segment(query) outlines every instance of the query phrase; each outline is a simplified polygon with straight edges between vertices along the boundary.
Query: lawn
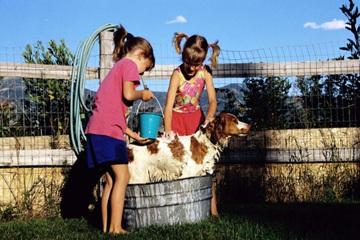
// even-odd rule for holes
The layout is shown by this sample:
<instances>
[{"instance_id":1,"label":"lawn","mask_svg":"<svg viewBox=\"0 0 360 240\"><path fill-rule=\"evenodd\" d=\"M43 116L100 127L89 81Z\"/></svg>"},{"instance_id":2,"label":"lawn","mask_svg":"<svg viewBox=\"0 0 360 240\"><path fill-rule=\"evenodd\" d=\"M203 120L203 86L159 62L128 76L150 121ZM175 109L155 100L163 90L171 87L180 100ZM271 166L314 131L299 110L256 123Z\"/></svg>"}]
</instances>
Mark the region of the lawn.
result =
<instances>
[{"instance_id":1,"label":"lawn","mask_svg":"<svg viewBox=\"0 0 360 240\"><path fill-rule=\"evenodd\" d=\"M5 221L0 223L0 239L121 239L194 239L198 240L203 239L266 239L266 240L277 239L360 239L360 226L359 222L360 210L358 203L350 203L348 204L264 204L242 205L229 205L221 209L221 217L218 219L211 218L195 224L188 224L173 226L154 226L136 230L124 236L112 236L103 234L99 231L98 227L94 226L84 219L63 219L59 218L49 219L38 219Z\"/></svg>"}]
</instances>

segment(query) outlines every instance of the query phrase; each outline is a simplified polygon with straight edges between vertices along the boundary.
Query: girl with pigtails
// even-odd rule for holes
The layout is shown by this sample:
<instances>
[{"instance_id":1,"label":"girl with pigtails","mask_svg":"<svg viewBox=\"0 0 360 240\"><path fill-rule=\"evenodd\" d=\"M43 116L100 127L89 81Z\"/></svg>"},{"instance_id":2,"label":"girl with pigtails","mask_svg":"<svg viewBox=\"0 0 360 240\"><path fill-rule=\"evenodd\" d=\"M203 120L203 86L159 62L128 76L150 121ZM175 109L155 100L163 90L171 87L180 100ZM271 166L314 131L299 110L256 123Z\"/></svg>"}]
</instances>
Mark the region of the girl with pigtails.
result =
<instances>
[{"instance_id":1,"label":"girl with pigtails","mask_svg":"<svg viewBox=\"0 0 360 240\"><path fill-rule=\"evenodd\" d=\"M164 112L164 136L171 139L175 134L181 136L194 134L202 124L206 124L213 120L217 106L216 94L211 73L211 68L204 63L210 47L212 51L210 59L212 69L216 67L220 49L217 42L209 44L203 36L197 35L188 36L188 34L178 32L174 34L173 43L177 53L182 54L182 64L175 69L172 74L168 90ZM206 87L208 99L208 108L206 116L202 111L200 105L200 99L205 86ZM214 217L218 215L216 204L215 185L213 183L213 197L211 201L211 213ZM181 41L186 39L182 50L181 46Z\"/></svg>"}]
</instances>

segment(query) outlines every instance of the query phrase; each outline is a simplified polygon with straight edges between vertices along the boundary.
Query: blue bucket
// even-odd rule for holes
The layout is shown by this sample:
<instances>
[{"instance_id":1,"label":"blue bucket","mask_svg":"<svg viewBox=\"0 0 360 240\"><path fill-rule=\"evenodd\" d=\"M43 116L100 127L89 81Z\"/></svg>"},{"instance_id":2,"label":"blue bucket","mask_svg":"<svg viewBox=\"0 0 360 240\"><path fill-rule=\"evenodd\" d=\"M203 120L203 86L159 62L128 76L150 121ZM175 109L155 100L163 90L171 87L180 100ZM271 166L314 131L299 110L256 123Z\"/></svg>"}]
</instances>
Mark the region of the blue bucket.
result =
<instances>
[{"instance_id":1,"label":"blue bucket","mask_svg":"<svg viewBox=\"0 0 360 240\"><path fill-rule=\"evenodd\" d=\"M157 138L162 118L162 114L161 113L143 112L139 114L139 119L140 135L141 137L146 138L153 139Z\"/></svg>"},{"instance_id":2,"label":"blue bucket","mask_svg":"<svg viewBox=\"0 0 360 240\"><path fill-rule=\"evenodd\" d=\"M140 136L144 138L155 139L156 139L158 135L158 131L159 131L163 116L163 111L160 103L156 97L154 95L154 98L159 106L161 111L161 113L149 112L140 112L139 114L140 105L144 102L142 101L141 101L137 108L136 114L139 118L139 120Z\"/></svg>"}]
</instances>

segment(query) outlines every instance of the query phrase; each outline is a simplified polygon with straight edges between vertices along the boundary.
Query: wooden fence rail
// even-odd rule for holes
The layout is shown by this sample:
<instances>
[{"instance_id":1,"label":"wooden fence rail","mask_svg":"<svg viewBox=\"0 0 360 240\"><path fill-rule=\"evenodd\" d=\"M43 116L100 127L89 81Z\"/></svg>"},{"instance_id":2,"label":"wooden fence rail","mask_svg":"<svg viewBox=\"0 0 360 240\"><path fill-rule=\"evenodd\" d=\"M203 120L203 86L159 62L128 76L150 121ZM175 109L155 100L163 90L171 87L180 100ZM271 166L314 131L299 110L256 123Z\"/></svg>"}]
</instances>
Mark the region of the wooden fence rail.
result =
<instances>
[{"instance_id":1,"label":"wooden fence rail","mask_svg":"<svg viewBox=\"0 0 360 240\"><path fill-rule=\"evenodd\" d=\"M70 80L72 72L72 66L53 65L37 64L25 64L6 62L0 62L0 77L21 77L26 78L49 79L53 79ZM87 79L99 79L99 72L97 68L88 68L85 74Z\"/></svg>"},{"instance_id":2,"label":"wooden fence rail","mask_svg":"<svg viewBox=\"0 0 360 240\"><path fill-rule=\"evenodd\" d=\"M268 77L277 76L281 77L292 76L331 75L340 74L352 74L360 72L360 60L338 60L336 61L319 61L299 62L243 63L221 64L214 70L213 75L216 78L252 77ZM29 78L52 79L71 80L72 66L51 65L37 64L25 64L4 62L0 62L0 77L18 77ZM144 74L144 78L149 79L169 79L175 66L176 65L157 65L151 72L147 72ZM99 79L100 73L100 68L87 68L86 74L86 79L90 80L95 79Z\"/></svg>"}]
</instances>

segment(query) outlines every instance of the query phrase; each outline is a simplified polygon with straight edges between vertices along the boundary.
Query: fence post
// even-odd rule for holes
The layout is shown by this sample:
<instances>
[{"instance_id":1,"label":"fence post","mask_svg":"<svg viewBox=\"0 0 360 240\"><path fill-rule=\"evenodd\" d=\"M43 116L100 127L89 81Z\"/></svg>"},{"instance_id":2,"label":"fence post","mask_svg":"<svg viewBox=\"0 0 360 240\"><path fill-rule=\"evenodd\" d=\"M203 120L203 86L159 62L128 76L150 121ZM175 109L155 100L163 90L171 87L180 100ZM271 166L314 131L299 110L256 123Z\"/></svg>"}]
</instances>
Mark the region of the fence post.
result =
<instances>
[{"instance_id":1,"label":"fence post","mask_svg":"<svg viewBox=\"0 0 360 240\"><path fill-rule=\"evenodd\" d=\"M103 80L112 67L113 66L112 53L114 47L113 42L113 34L114 32L110 30L111 31L104 31L100 33L100 42L99 40L100 50L100 82Z\"/></svg>"}]
</instances>

